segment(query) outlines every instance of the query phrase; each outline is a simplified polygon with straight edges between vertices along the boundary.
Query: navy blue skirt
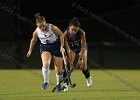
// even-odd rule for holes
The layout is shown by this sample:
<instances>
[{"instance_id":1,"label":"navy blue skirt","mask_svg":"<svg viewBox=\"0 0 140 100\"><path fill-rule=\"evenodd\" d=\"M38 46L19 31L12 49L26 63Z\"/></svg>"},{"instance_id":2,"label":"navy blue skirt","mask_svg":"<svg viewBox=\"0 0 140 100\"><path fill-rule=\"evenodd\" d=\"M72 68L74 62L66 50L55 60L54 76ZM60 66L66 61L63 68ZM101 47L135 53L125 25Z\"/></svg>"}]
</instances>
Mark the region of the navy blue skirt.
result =
<instances>
[{"instance_id":1,"label":"navy blue skirt","mask_svg":"<svg viewBox=\"0 0 140 100\"><path fill-rule=\"evenodd\" d=\"M55 41L54 43L42 44L40 46L40 53L43 53L45 51L49 52L54 56L58 57L62 57L61 50L60 52L60 48L61 44L60 46L60 41Z\"/></svg>"}]
</instances>

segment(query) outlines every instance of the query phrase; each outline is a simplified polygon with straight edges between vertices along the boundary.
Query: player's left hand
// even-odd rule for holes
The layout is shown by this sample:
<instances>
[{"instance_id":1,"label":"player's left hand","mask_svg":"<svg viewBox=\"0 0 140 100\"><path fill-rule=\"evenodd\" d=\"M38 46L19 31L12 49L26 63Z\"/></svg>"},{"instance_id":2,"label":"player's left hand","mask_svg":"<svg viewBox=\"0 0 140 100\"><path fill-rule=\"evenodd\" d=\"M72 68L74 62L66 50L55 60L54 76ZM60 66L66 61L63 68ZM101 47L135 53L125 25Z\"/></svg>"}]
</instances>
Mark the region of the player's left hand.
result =
<instances>
[{"instance_id":1,"label":"player's left hand","mask_svg":"<svg viewBox=\"0 0 140 100\"><path fill-rule=\"evenodd\" d=\"M65 52L65 50L63 46L61 46L60 49L61 52Z\"/></svg>"}]
</instances>

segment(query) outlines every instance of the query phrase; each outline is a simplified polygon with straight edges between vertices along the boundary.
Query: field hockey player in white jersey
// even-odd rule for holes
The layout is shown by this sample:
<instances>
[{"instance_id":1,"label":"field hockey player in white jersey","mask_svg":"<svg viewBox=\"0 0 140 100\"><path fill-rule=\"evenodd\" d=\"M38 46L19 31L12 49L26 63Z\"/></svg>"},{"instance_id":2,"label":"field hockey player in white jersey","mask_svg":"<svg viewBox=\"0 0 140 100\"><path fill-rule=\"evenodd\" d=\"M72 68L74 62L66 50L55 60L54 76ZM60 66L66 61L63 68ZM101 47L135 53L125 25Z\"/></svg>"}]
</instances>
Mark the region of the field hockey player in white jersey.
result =
<instances>
[{"instance_id":1,"label":"field hockey player in white jersey","mask_svg":"<svg viewBox=\"0 0 140 100\"><path fill-rule=\"evenodd\" d=\"M53 58L55 60L53 60L55 65L56 79L58 85L61 80L63 75L63 62L62 53L60 53L65 51L64 47L63 49L64 43L64 35L60 29L56 26L52 24L46 22L45 18L38 13L35 15L36 21L36 23L37 27L33 33L32 40L31 38L28 54L27 52L27 57L30 57L32 53L33 48L36 42L38 37L41 43L40 48L41 57L42 61L42 73L44 81L41 87L42 89L46 89L48 87L49 83L49 75L51 59ZM57 91L60 92L61 90L61 84L57 87Z\"/></svg>"}]
</instances>

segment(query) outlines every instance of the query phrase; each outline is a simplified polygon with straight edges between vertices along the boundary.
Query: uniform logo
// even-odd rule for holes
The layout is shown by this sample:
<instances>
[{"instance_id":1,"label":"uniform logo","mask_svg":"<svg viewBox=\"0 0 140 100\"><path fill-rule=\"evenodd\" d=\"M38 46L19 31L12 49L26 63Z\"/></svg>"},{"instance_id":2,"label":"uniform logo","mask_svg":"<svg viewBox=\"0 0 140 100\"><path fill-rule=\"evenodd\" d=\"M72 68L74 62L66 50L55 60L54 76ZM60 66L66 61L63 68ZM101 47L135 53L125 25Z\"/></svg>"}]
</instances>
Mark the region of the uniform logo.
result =
<instances>
[{"instance_id":1,"label":"uniform logo","mask_svg":"<svg viewBox=\"0 0 140 100\"><path fill-rule=\"evenodd\" d=\"M77 41L69 42L68 43L72 46L80 46L80 40Z\"/></svg>"},{"instance_id":2,"label":"uniform logo","mask_svg":"<svg viewBox=\"0 0 140 100\"><path fill-rule=\"evenodd\" d=\"M54 36L51 34L45 34L44 36L47 38Z\"/></svg>"}]
</instances>

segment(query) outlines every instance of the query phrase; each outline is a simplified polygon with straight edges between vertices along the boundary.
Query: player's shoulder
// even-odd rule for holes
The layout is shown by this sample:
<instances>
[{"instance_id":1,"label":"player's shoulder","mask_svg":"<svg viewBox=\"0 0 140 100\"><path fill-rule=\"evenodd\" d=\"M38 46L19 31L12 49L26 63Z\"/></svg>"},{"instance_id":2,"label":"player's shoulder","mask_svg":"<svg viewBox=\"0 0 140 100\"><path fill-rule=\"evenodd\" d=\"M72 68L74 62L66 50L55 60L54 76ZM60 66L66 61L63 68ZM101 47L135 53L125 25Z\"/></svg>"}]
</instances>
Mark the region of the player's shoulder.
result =
<instances>
[{"instance_id":1,"label":"player's shoulder","mask_svg":"<svg viewBox=\"0 0 140 100\"><path fill-rule=\"evenodd\" d=\"M67 31L65 30L62 32L64 33L64 37L68 36L67 35Z\"/></svg>"},{"instance_id":2,"label":"player's shoulder","mask_svg":"<svg viewBox=\"0 0 140 100\"><path fill-rule=\"evenodd\" d=\"M57 26L51 23L48 23L49 28L51 28L51 30L55 31L59 29Z\"/></svg>"},{"instance_id":3,"label":"player's shoulder","mask_svg":"<svg viewBox=\"0 0 140 100\"><path fill-rule=\"evenodd\" d=\"M38 28L36 28L33 33L36 34L38 33Z\"/></svg>"},{"instance_id":4,"label":"player's shoulder","mask_svg":"<svg viewBox=\"0 0 140 100\"><path fill-rule=\"evenodd\" d=\"M39 27L36 27L35 31L34 29L34 33L39 31L40 30Z\"/></svg>"},{"instance_id":5,"label":"player's shoulder","mask_svg":"<svg viewBox=\"0 0 140 100\"><path fill-rule=\"evenodd\" d=\"M64 34L67 34L68 30L66 29L64 29Z\"/></svg>"},{"instance_id":6,"label":"player's shoulder","mask_svg":"<svg viewBox=\"0 0 140 100\"><path fill-rule=\"evenodd\" d=\"M82 33L85 31L81 28L80 27L78 31Z\"/></svg>"},{"instance_id":7,"label":"player's shoulder","mask_svg":"<svg viewBox=\"0 0 140 100\"><path fill-rule=\"evenodd\" d=\"M39 27L36 27L35 31L39 30Z\"/></svg>"},{"instance_id":8,"label":"player's shoulder","mask_svg":"<svg viewBox=\"0 0 140 100\"><path fill-rule=\"evenodd\" d=\"M40 30L38 26L34 31L33 34L36 34L40 33Z\"/></svg>"},{"instance_id":9,"label":"player's shoulder","mask_svg":"<svg viewBox=\"0 0 140 100\"><path fill-rule=\"evenodd\" d=\"M38 36L37 27L32 34L34 36L32 37L37 37Z\"/></svg>"},{"instance_id":10,"label":"player's shoulder","mask_svg":"<svg viewBox=\"0 0 140 100\"><path fill-rule=\"evenodd\" d=\"M82 28L78 28L80 29L78 30L81 35L85 35L85 33L83 29Z\"/></svg>"},{"instance_id":11,"label":"player's shoulder","mask_svg":"<svg viewBox=\"0 0 140 100\"><path fill-rule=\"evenodd\" d=\"M49 26L54 26L54 24L50 23L45 23Z\"/></svg>"},{"instance_id":12,"label":"player's shoulder","mask_svg":"<svg viewBox=\"0 0 140 100\"><path fill-rule=\"evenodd\" d=\"M68 27L64 29L64 32L67 33L69 32L69 27Z\"/></svg>"}]
</instances>

